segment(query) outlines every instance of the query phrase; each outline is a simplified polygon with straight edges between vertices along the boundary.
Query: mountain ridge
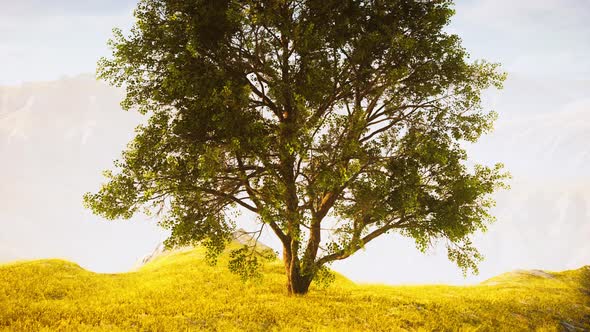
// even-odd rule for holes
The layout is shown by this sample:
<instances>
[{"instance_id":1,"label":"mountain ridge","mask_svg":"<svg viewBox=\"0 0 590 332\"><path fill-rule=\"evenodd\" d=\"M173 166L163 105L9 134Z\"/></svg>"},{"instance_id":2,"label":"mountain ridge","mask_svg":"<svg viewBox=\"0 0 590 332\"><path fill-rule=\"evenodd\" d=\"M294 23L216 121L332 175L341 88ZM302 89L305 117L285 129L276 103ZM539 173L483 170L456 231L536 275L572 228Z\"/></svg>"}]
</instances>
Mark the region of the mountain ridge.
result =
<instances>
[{"instance_id":1,"label":"mountain ridge","mask_svg":"<svg viewBox=\"0 0 590 332\"><path fill-rule=\"evenodd\" d=\"M0 118L0 157L3 161L0 181L0 233L10 235L2 238L4 247L0 247L0 257L12 258L13 254L3 254L3 248L10 248L17 258L66 257L97 271L127 271L141 257L167 236L167 232L159 229L155 220L140 216L129 222L105 222L82 208L81 197L85 192L98 189L104 180L100 173L105 169L112 169L112 163L133 137L133 128L144 119L134 112L124 112L119 105L125 90L110 87L89 74L50 82L24 84L13 87L0 87L0 113L11 113L10 121ZM420 282L474 283L517 267L562 270L586 264L590 259L590 187L590 174L584 166L590 162L587 144L590 121L587 97L582 96L587 83L572 92L560 86L561 92L551 95L551 84L541 82L544 88L543 102L525 107L535 89L526 86L529 81L507 81L508 93L498 95L493 108L502 111L494 133L485 136L468 150L471 160L489 165L501 160L513 174L510 191L496 193L497 206L491 213L498 218L487 233L474 239L474 243L486 258L480 266L481 276L464 279L456 267L448 263L444 248L427 257L415 249L413 241L394 236L376 240L367 246L367 250L333 266L356 280L395 283ZM384 257L389 257L394 265L404 267L400 270L387 270L389 265L381 263ZM244 217L238 221L238 226L253 230L251 221ZM436 276L427 272L433 265L439 271ZM521 95L523 84L529 93ZM403 254L392 257L391 251Z\"/></svg>"}]
</instances>

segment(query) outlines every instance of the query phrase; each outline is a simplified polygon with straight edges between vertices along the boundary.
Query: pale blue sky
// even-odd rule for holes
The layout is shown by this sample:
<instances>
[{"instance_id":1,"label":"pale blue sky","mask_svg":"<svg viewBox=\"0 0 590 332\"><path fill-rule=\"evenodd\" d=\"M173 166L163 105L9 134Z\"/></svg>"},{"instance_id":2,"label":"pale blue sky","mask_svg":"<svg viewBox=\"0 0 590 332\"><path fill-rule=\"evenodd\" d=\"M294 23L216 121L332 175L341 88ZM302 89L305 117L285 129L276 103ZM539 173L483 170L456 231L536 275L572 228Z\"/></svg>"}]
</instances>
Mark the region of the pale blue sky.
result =
<instances>
[{"instance_id":1,"label":"pale blue sky","mask_svg":"<svg viewBox=\"0 0 590 332\"><path fill-rule=\"evenodd\" d=\"M15 15L28 16L67 15L67 16L76 15L92 15L119 14L135 6L136 1L132 0L94 0L90 1L68 0L19 0L17 1L9 0L0 1L3 11L3 16L11 16Z\"/></svg>"},{"instance_id":2,"label":"pale blue sky","mask_svg":"<svg viewBox=\"0 0 590 332\"><path fill-rule=\"evenodd\" d=\"M14 84L26 81L53 80L66 75L76 75L80 73L94 73L97 59L109 53L105 43L110 36L113 27L129 27L133 21L132 14L135 1L122 0L92 1L62 0L0 0L0 84Z\"/></svg>"},{"instance_id":3,"label":"pale blue sky","mask_svg":"<svg viewBox=\"0 0 590 332\"><path fill-rule=\"evenodd\" d=\"M587 79L590 74L590 22L590 0L458 0L456 6L457 14L450 29L461 36L474 58L483 58L501 62L509 72L542 77ZM105 44L113 27L128 27L132 22L132 10L136 1L128 0L84 1L71 0L0 0L0 84L13 84L26 81L55 79L65 75L73 75L84 72L94 72L96 61L100 56L109 54Z\"/></svg>"},{"instance_id":4,"label":"pale blue sky","mask_svg":"<svg viewBox=\"0 0 590 332\"><path fill-rule=\"evenodd\" d=\"M469 0L463 1L459 0L456 7L457 11L452 28L464 39L464 44L475 58L487 58L502 63L509 73L520 73L537 77L546 77L572 79L590 79L590 0Z\"/></svg>"}]
</instances>

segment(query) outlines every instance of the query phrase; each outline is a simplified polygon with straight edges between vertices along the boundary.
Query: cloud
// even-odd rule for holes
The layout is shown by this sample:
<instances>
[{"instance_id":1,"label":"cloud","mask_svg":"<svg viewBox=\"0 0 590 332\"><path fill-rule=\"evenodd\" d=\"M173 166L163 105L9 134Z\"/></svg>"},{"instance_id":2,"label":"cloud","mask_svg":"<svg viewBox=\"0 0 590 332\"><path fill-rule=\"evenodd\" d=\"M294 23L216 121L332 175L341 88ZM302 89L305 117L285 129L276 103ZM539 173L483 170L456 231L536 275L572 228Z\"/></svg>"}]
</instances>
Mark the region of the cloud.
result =
<instances>
[{"instance_id":1,"label":"cloud","mask_svg":"<svg viewBox=\"0 0 590 332\"><path fill-rule=\"evenodd\" d=\"M93 0L89 1L69 0L54 0L50 1L42 0L21 0L17 1L9 0L0 0L0 17L18 17L53 16L87 15L91 16L116 14L134 7L138 0Z\"/></svg>"},{"instance_id":2,"label":"cloud","mask_svg":"<svg viewBox=\"0 0 590 332\"><path fill-rule=\"evenodd\" d=\"M79 15L53 16L49 15L36 17L30 16L21 17L15 16L2 18L0 13L0 74L0 85L13 84L26 81L50 80L59 78L65 75L75 75L86 72L94 72L97 60L101 57L111 54L107 47L107 41L112 35L112 28L117 27L127 29L133 22L130 11L123 10L112 15Z\"/></svg>"},{"instance_id":3,"label":"cloud","mask_svg":"<svg viewBox=\"0 0 590 332\"><path fill-rule=\"evenodd\" d=\"M565 27L584 23L584 19L590 18L590 2L575 0L521 0L517 1L507 0L471 0L457 3L457 15L463 19L467 19L475 23L483 24L506 30L509 30L511 26L518 25L543 26L546 21L553 21L559 26Z\"/></svg>"},{"instance_id":4,"label":"cloud","mask_svg":"<svg viewBox=\"0 0 590 332\"><path fill-rule=\"evenodd\" d=\"M111 30L116 27L128 29L133 22L132 12L138 0L92 0L88 1L68 0L55 0L51 1L39 0L0 0L0 74L0 85L13 84L30 81L53 80L67 75L71 76L83 73L94 72L98 58L110 54L105 42L112 36Z\"/></svg>"},{"instance_id":5,"label":"cloud","mask_svg":"<svg viewBox=\"0 0 590 332\"><path fill-rule=\"evenodd\" d=\"M490 93L489 107L497 111L500 117L496 123L494 132L481 138L479 142L467 146L471 157L475 161L487 164L503 161L515 178L531 178L542 179L546 182L550 180L567 181L574 179L590 179L590 175L586 166L590 161L590 149L587 143L590 139L590 99L587 93L590 88L590 81L562 80L540 80L510 75L504 90Z\"/></svg>"},{"instance_id":6,"label":"cloud","mask_svg":"<svg viewBox=\"0 0 590 332\"><path fill-rule=\"evenodd\" d=\"M457 33L464 40L464 45L474 58L482 58L502 63L505 70L538 78L575 78L582 79L590 76L590 59L587 55L590 51L590 27L587 23L590 19L590 2L574 0L521 0L517 1L503 0L457 1L456 14L449 28L450 32Z\"/></svg>"}]
</instances>

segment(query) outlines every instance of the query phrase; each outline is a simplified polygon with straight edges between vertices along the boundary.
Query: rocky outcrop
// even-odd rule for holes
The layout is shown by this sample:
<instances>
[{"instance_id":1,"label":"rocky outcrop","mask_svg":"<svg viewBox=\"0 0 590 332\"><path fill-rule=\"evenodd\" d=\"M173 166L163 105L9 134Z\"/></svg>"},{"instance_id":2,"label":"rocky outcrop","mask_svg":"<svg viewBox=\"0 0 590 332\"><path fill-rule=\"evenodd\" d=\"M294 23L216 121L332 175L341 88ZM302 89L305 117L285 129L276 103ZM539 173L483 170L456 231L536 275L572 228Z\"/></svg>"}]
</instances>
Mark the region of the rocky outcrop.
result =
<instances>
[{"instance_id":1,"label":"rocky outcrop","mask_svg":"<svg viewBox=\"0 0 590 332\"><path fill-rule=\"evenodd\" d=\"M195 249L191 246L186 246L170 249L166 249L164 243L159 243L153 251L149 254L138 260L134 266L134 269L137 269L146 264L165 254L180 252ZM241 228L240 228L232 233L233 240L243 245L256 246L259 251L272 251L273 249L267 246L259 241L257 241L256 237L252 236L253 233L247 231Z\"/></svg>"},{"instance_id":2,"label":"rocky outcrop","mask_svg":"<svg viewBox=\"0 0 590 332\"><path fill-rule=\"evenodd\" d=\"M233 239L238 242L242 244L252 246L256 245L257 249L261 251L264 251L271 250L273 249L269 247L259 241L256 240L256 237L251 235L253 233L250 233L241 228L233 232Z\"/></svg>"}]
</instances>

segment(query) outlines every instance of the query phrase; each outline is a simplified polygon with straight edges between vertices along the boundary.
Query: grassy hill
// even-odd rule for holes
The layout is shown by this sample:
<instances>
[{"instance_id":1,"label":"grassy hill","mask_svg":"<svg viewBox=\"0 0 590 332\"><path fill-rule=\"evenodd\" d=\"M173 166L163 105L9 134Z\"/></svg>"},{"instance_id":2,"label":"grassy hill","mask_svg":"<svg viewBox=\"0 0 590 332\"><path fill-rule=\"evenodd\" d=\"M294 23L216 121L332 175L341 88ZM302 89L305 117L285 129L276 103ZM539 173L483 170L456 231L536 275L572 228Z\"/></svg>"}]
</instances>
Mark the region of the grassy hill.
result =
<instances>
[{"instance_id":1,"label":"grassy hill","mask_svg":"<svg viewBox=\"0 0 590 332\"><path fill-rule=\"evenodd\" d=\"M206 264L203 250L196 249L165 254L134 272L119 274L97 274L85 270L76 264L60 260L41 260L0 266L0 330L92 330L105 331L128 330L161 331L176 330L323 331L458 330L544 330L549 331L562 330L581 331L590 329L590 266L566 272L519 271L502 275L475 286L460 287L439 285L412 286L357 285L339 275L335 283L327 289L313 288L306 297L287 297L284 285L283 268L279 262L266 264L263 279L245 283L227 270L225 255L215 268Z\"/></svg>"}]
</instances>

